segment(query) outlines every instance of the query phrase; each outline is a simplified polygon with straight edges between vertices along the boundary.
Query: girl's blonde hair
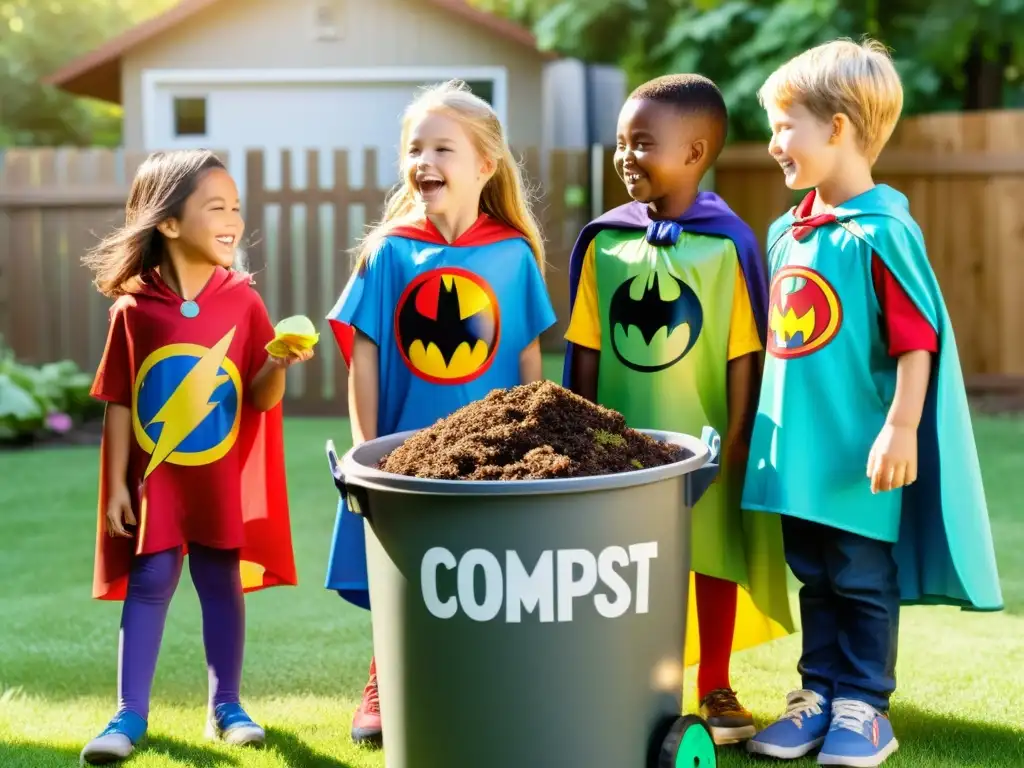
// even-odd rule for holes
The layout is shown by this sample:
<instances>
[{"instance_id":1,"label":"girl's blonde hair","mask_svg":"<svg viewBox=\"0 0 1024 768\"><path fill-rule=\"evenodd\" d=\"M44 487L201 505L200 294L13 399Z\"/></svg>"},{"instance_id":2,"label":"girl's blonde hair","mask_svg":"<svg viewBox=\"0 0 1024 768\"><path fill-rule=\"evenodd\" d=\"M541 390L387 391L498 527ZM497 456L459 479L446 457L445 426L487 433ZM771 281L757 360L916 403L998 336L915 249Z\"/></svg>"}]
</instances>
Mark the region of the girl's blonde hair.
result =
<instances>
[{"instance_id":1,"label":"girl's blonde hair","mask_svg":"<svg viewBox=\"0 0 1024 768\"><path fill-rule=\"evenodd\" d=\"M495 163L495 170L482 191L479 205L482 212L520 232L527 241L542 271L545 266L544 246L539 226L531 210L529 195L520 166L511 152L498 116L487 102L473 94L462 80L452 80L426 89L407 108L403 116L400 148L403 164L415 122L428 113L440 113L457 120L465 129L479 154ZM401 183L388 198L383 215L357 247L357 268L370 258L390 232L400 226L419 223L424 218L423 210L403 170Z\"/></svg>"},{"instance_id":2,"label":"girl's blonde hair","mask_svg":"<svg viewBox=\"0 0 1024 768\"><path fill-rule=\"evenodd\" d=\"M875 40L867 39L858 44L848 39L838 39L803 52L784 64L771 74L757 93L762 106L771 103L785 109L795 103L802 105L822 121L831 121L836 114L845 113L854 127L864 153L872 163L876 160L895 129L903 107L903 90L900 78L885 46Z\"/></svg>"},{"instance_id":3,"label":"girl's blonde hair","mask_svg":"<svg viewBox=\"0 0 1024 768\"><path fill-rule=\"evenodd\" d=\"M203 175L211 169L226 170L224 163L213 153L205 150L184 150L171 152L154 152L138 167L128 198L124 225L107 236L83 258L83 263L95 273L94 284L105 297L114 298L133 291L142 275L160 264L165 250L163 235L157 229L158 225L171 218L181 218L186 200L192 195Z\"/></svg>"}]
</instances>

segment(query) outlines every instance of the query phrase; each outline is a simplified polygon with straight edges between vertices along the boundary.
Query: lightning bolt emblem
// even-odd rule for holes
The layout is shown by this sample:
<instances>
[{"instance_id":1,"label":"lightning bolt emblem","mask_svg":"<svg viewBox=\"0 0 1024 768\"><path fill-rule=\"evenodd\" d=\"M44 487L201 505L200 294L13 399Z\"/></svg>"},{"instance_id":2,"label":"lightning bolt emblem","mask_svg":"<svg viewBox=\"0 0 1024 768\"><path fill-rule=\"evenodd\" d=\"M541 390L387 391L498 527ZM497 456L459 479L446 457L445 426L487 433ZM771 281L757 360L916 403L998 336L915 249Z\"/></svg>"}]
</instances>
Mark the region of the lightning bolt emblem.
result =
<instances>
[{"instance_id":1,"label":"lightning bolt emblem","mask_svg":"<svg viewBox=\"0 0 1024 768\"><path fill-rule=\"evenodd\" d=\"M233 327L223 338L201 356L199 360L185 376L164 404L146 426L159 423L163 425L144 476L148 477L206 418L219 404L210 401L217 388L230 379L228 375L217 375L229 349L235 331Z\"/></svg>"},{"instance_id":2,"label":"lightning bolt emblem","mask_svg":"<svg viewBox=\"0 0 1024 768\"><path fill-rule=\"evenodd\" d=\"M777 306L773 306L771 311L770 328L786 342L792 340L797 334L801 334L805 343L810 339L815 327L815 314L813 306L802 316L798 317L793 308L789 307L784 315L779 310Z\"/></svg>"}]
</instances>

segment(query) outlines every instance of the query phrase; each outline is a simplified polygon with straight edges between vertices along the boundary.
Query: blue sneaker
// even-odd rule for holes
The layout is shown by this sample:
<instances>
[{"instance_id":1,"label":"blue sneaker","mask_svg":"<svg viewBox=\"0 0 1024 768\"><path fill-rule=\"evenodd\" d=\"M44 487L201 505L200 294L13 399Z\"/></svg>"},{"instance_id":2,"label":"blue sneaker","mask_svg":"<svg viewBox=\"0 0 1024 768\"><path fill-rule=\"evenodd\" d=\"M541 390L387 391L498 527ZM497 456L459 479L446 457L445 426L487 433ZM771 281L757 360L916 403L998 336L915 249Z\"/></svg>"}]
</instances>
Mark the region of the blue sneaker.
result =
<instances>
[{"instance_id":1,"label":"blue sneaker","mask_svg":"<svg viewBox=\"0 0 1024 768\"><path fill-rule=\"evenodd\" d=\"M874 768L882 764L899 747L889 719L870 705L856 700L836 698L832 707L832 723L818 758L819 765L846 766L853 768Z\"/></svg>"},{"instance_id":2,"label":"blue sneaker","mask_svg":"<svg viewBox=\"0 0 1024 768\"><path fill-rule=\"evenodd\" d=\"M239 703L234 702L217 705L207 723L206 734L208 738L239 746L259 746L263 744L266 738L264 730L251 719Z\"/></svg>"},{"instance_id":3,"label":"blue sneaker","mask_svg":"<svg viewBox=\"0 0 1024 768\"><path fill-rule=\"evenodd\" d=\"M80 756L80 765L92 764L96 765L114 763L125 759L130 756L147 731L147 721L134 712L123 710L117 713L102 732L85 746Z\"/></svg>"},{"instance_id":4,"label":"blue sneaker","mask_svg":"<svg viewBox=\"0 0 1024 768\"><path fill-rule=\"evenodd\" d=\"M831 718L830 705L821 695L809 690L798 690L787 695L787 710L785 715L759 733L747 743L747 752L787 760L801 758L821 746L829 729Z\"/></svg>"}]
</instances>

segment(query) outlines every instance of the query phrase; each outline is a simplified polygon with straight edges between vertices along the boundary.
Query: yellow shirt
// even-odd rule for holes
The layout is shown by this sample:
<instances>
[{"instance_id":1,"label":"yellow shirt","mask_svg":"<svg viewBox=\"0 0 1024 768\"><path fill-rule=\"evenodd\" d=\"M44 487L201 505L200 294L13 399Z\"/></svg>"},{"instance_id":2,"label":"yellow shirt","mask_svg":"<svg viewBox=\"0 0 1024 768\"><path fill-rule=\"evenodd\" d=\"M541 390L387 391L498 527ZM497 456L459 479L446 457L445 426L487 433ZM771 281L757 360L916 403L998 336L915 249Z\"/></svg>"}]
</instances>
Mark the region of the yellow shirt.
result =
<instances>
[{"instance_id":1,"label":"yellow shirt","mask_svg":"<svg viewBox=\"0 0 1024 768\"><path fill-rule=\"evenodd\" d=\"M565 335L566 340L574 344L595 350L601 350L601 327L596 284L594 240L590 242L586 253L568 329ZM728 347L728 359L733 360L748 354L760 352L762 348L751 306L746 282L741 266L737 264L730 323Z\"/></svg>"}]
</instances>

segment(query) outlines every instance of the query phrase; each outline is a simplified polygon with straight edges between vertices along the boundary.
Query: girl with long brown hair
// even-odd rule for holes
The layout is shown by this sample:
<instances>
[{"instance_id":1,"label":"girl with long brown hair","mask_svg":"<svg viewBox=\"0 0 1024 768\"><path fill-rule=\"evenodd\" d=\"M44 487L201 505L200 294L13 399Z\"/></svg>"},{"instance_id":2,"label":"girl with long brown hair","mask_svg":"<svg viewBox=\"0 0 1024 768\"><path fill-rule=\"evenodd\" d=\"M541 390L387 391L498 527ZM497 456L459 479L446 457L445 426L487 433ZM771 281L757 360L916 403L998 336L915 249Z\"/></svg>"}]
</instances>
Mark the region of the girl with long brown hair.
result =
<instances>
[{"instance_id":1,"label":"girl with long brown hair","mask_svg":"<svg viewBox=\"0 0 1024 768\"><path fill-rule=\"evenodd\" d=\"M239 698L245 630L243 592L296 583L284 473L280 402L284 392L286 367L310 358L311 352L272 358L265 349L276 334L250 276L234 268L244 228L238 190L221 161L208 151L155 153L140 166L130 191L124 226L109 235L85 258L103 295L114 298L105 350L91 393L105 404L93 597L124 601L118 654L119 708L106 728L82 750L82 762L107 763L128 757L147 731L152 683L168 607L179 581L185 554L200 601L210 683L207 734L236 745L262 743L265 733L242 708Z\"/></svg>"}]
</instances>

